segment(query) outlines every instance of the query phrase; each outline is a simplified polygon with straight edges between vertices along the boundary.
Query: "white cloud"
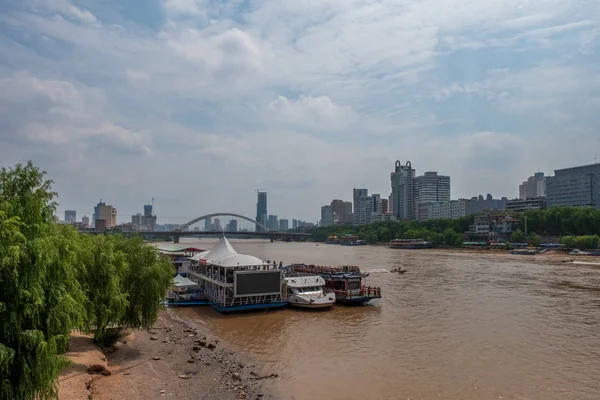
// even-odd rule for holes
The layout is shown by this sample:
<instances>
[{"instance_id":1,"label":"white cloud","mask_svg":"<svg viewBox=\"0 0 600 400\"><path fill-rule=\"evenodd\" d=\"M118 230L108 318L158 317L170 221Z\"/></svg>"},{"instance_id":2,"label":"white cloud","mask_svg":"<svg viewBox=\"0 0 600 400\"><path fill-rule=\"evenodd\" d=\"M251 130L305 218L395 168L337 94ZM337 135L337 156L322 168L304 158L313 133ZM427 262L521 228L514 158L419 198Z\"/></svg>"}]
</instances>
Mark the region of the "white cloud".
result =
<instances>
[{"instance_id":1,"label":"white cloud","mask_svg":"<svg viewBox=\"0 0 600 400\"><path fill-rule=\"evenodd\" d=\"M197 0L163 0L163 4L165 9L169 14L174 15L205 15L202 9L206 6L205 1Z\"/></svg>"},{"instance_id":2,"label":"white cloud","mask_svg":"<svg viewBox=\"0 0 600 400\"><path fill-rule=\"evenodd\" d=\"M133 70L128 68L125 70L125 74L127 78L133 80L133 81L140 80L145 81L149 79L150 75L147 73L139 71Z\"/></svg>"},{"instance_id":3,"label":"white cloud","mask_svg":"<svg viewBox=\"0 0 600 400\"><path fill-rule=\"evenodd\" d=\"M37 2L39 6L44 8L50 11L55 11L60 13L66 17L74 19L84 23L90 24L97 23L97 18L89 10L77 7L68 0L45 0Z\"/></svg>"},{"instance_id":4,"label":"white cloud","mask_svg":"<svg viewBox=\"0 0 600 400\"><path fill-rule=\"evenodd\" d=\"M0 141L4 137L12 141L24 141L35 144L63 145L68 143L72 145L84 145L91 149L98 146L116 151L150 154L149 139L139 133L126 129L106 120L104 103L105 99L101 91L67 81L42 79L20 72L8 77L0 78L0 115L3 119L0 123Z\"/></svg>"},{"instance_id":5,"label":"white cloud","mask_svg":"<svg viewBox=\"0 0 600 400\"><path fill-rule=\"evenodd\" d=\"M524 178L523 171L551 168L565 146L564 132L568 131L586 151L593 148L594 113L591 104L597 104L598 62L591 56L595 50L598 25L594 6L573 0L510 0L489 2L477 0L372 1L356 0L223 2L198 0L164 0L153 21L144 26L142 12L133 23L117 9L102 10L106 3L94 3L93 12L65 0L51 0L0 15L0 80L0 158L5 162L33 158L55 173L64 199L80 199L85 205L109 195L125 214L154 195L163 205L162 215L179 214L186 216L226 209L253 215L255 187L269 189L270 212L306 219L318 213L318 206L334 197L349 198L352 186L366 184L372 192L389 192L389 173L395 159L410 159L420 172L433 169L453 175L453 196L468 196L489 191L498 195L507 194ZM184 199L197 198L199 189L213 193L199 205ZM536 143L544 146L540 156L525 154ZM482 110L482 115L469 115L471 105ZM568 159L578 163L580 156L569 154ZM453 97L464 101L458 111ZM323 174L333 168L344 173ZM26 67L29 73L15 73ZM573 121L573 108L579 113Z\"/></svg>"}]
</instances>

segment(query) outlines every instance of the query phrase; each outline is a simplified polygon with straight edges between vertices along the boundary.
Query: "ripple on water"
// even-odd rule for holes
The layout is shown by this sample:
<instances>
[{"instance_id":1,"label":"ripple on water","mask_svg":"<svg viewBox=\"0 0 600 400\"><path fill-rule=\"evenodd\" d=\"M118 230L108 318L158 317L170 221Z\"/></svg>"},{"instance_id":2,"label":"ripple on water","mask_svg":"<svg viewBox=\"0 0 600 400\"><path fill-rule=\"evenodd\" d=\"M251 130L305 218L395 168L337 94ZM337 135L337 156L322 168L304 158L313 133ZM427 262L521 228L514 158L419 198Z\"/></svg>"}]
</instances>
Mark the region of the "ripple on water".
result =
<instances>
[{"instance_id":1,"label":"ripple on water","mask_svg":"<svg viewBox=\"0 0 600 400\"><path fill-rule=\"evenodd\" d=\"M600 395L597 373L600 369L600 269L591 266L553 263L501 255L450 253L439 251L401 251L369 246L321 246L317 252L314 245L298 243L233 243L237 249L266 259L334 265L354 264L371 273L366 283L382 287L383 298L365 307L337 307L321 312L307 312L291 309L274 312L221 316L211 310L195 311L187 316L204 320L227 340L244 348L278 371L281 377L277 384L282 391L282 398L291 393L298 399L321 397L329 399L469 399L492 398L517 399L599 399ZM386 273L399 265L409 271L402 275Z\"/></svg>"}]
</instances>

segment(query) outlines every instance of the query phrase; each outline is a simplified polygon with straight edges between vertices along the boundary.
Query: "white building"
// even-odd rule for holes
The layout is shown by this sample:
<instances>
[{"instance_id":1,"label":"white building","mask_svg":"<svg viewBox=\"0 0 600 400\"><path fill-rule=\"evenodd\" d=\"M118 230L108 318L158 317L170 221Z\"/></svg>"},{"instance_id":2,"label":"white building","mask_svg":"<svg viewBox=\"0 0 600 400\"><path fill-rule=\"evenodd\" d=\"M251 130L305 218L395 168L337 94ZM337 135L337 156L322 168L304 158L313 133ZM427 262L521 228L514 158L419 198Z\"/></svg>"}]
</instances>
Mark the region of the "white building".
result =
<instances>
[{"instance_id":1,"label":"white building","mask_svg":"<svg viewBox=\"0 0 600 400\"><path fill-rule=\"evenodd\" d=\"M418 204L417 208L418 220L439 219L457 219L466 215L466 206L467 200L465 199L439 202L423 202Z\"/></svg>"},{"instance_id":2,"label":"white building","mask_svg":"<svg viewBox=\"0 0 600 400\"><path fill-rule=\"evenodd\" d=\"M368 195L368 189L358 189L354 188L353 191L353 225L357 226L360 225L370 224L372 222L373 202L373 197Z\"/></svg>"},{"instance_id":3,"label":"white building","mask_svg":"<svg viewBox=\"0 0 600 400\"><path fill-rule=\"evenodd\" d=\"M415 185L415 202L418 204L424 202L445 202L450 201L450 177L448 176L438 175L437 172L425 172L425 174L414 179Z\"/></svg>"}]
</instances>

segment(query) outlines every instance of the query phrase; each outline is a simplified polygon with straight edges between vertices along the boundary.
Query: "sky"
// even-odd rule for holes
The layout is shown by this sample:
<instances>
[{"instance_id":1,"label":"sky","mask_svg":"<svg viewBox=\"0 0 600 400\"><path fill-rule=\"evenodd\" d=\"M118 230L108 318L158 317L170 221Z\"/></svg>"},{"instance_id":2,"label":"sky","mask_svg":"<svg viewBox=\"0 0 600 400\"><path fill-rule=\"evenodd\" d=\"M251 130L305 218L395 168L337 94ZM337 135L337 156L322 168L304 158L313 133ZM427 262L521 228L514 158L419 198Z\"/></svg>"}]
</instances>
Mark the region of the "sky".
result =
<instances>
[{"instance_id":1,"label":"sky","mask_svg":"<svg viewBox=\"0 0 600 400\"><path fill-rule=\"evenodd\" d=\"M0 167L32 160L54 180L61 218L66 208L89 215L100 198L117 208L119 220L126 221L154 198L159 223L180 223L209 213L232 212L255 217L257 189L268 191L268 214L313 221L320 217L320 207L334 199L352 200L352 187L364 187L385 197L390 193L390 174L396 160L410 161L418 175L430 170L451 176L452 198L469 198L478 194L517 197L519 184L538 170L552 176L554 169L593 163L600 150L600 2L593 0L304 0L94 0L3 0L0 4Z\"/></svg>"}]
</instances>

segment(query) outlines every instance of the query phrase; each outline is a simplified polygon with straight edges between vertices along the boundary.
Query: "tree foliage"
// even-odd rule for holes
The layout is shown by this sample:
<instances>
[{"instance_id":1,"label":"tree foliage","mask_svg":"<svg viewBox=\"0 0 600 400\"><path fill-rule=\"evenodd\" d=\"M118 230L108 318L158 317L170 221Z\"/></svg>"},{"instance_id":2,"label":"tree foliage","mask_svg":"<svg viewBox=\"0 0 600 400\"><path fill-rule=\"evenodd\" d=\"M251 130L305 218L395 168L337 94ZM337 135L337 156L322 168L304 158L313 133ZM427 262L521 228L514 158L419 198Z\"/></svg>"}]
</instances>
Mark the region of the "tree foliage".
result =
<instances>
[{"instance_id":1,"label":"tree foliage","mask_svg":"<svg viewBox=\"0 0 600 400\"><path fill-rule=\"evenodd\" d=\"M139 239L130 239L122 237L81 235L73 227L54 224L52 220L56 205L53 200L56 194L51 190L51 181L45 179L46 174L30 163L0 170L0 400L32 400L57 398L56 377L67 362L60 355L66 348L69 333L74 329L96 329L96 338L101 340L110 324L144 329L151 327L156 320L160 302L172 280L172 269L169 263L159 258L154 247L147 246Z\"/></svg>"},{"instance_id":2,"label":"tree foliage","mask_svg":"<svg viewBox=\"0 0 600 400\"><path fill-rule=\"evenodd\" d=\"M561 243L569 249L576 249L574 248L583 249L597 249L599 245L600 241L600 236L596 235L585 235L583 236L565 236L561 238Z\"/></svg>"},{"instance_id":3,"label":"tree foliage","mask_svg":"<svg viewBox=\"0 0 600 400\"><path fill-rule=\"evenodd\" d=\"M526 241L526 237L524 233L519 229L518 229L512 233L510 239L511 243L525 243Z\"/></svg>"},{"instance_id":4,"label":"tree foliage","mask_svg":"<svg viewBox=\"0 0 600 400\"><path fill-rule=\"evenodd\" d=\"M370 243L383 242L388 242L395 238L399 239L403 238L420 239L430 241L436 244L444 244L454 246L462 245L464 232L468 230L469 225L473 223L473 216L468 216L459 219L451 220L404 221L398 222L393 221L389 222L376 222L371 224L354 227L349 225L343 226L333 226L316 228L311 231L311 238L315 241L325 241L328 236L356 235Z\"/></svg>"},{"instance_id":5,"label":"tree foliage","mask_svg":"<svg viewBox=\"0 0 600 400\"><path fill-rule=\"evenodd\" d=\"M600 235L600 209L591 207L553 207L546 210L529 210L525 211L521 220L521 229L525 230L525 217L527 217L527 227L529 231L534 231L544 235L554 235L558 236L573 235Z\"/></svg>"}]
</instances>

